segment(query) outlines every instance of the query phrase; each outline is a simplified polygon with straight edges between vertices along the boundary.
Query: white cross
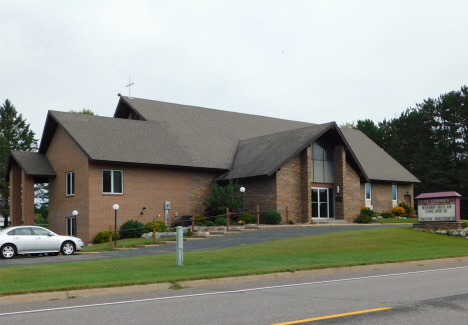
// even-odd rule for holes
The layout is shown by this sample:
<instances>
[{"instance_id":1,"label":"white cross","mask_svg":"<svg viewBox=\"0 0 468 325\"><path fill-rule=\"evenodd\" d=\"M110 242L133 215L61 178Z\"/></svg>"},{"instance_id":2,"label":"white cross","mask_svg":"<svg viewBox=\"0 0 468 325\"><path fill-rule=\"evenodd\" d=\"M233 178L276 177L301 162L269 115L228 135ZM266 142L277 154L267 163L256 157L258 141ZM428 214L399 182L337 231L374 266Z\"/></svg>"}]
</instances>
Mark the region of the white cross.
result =
<instances>
[{"instance_id":1,"label":"white cross","mask_svg":"<svg viewBox=\"0 0 468 325\"><path fill-rule=\"evenodd\" d=\"M129 98L131 98L131 86L135 83L132 83L130 77L129 78L129 84L125 86L128 87L129 87Z\"/></svg>"}]
</instances>

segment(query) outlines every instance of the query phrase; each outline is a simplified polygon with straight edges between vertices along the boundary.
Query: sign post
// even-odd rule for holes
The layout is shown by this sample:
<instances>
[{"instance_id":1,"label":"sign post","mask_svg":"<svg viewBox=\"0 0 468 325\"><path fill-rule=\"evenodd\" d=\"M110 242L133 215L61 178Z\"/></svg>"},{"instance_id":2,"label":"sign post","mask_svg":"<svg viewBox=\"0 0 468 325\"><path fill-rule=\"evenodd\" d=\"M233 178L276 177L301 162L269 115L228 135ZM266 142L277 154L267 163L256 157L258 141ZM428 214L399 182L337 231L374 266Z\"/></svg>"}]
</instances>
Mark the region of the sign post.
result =
<instances>
[{"instance_id":1,"label":"sign post","mask_svg":"<svg viewBox=\"0 0 468 325\"><path fill-rule=\"evenodd\" d=\"M177 226L176 229L176 265L179 266L183 266L183 227L181 226Z\"/></svg>"}]
</instances>

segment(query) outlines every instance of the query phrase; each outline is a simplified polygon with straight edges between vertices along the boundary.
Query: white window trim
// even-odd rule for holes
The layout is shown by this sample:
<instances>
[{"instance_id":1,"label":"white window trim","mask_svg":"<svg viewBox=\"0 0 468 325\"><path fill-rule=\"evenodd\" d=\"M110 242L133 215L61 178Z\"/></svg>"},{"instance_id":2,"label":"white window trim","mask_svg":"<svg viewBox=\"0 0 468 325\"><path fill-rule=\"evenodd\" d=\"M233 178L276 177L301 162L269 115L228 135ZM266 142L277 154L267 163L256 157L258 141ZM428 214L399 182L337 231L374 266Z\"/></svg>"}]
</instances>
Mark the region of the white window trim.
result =
<instances>
[{"instance_id":1,"label":"white window trim","mask_svg":"<svg viewBox=\"0 0 468 325\"><path fill-rule=\"evenodd\" d=\"M105 169L104 170L103 168L101 177L102 181L101 185L102 193L102 194L111 195L123 195L124 193L124 175L123 170ZM122 183L121 185L122 191L123 192L119 193L114 192L114 171L120 171L122 176ZM104 178L103 180L103 175L104 171L111 171L111 192L104 192L103 186Z\"/></svg>"},{"instance_id":2,"label":"white window trim","mask_svg":"<svg viewBox=\"0 0 468 325\"><path fill-rule=\"evenodd\" d=\"M75 195L74 178L74 171L69 171L71 172L66 172L66 183L65 181L66 189L66 196L73 196ZM73 192L74 193L68 193L68 175L73 175L73 177L70 177L71 185L70 187Z\"/></svg>"}]
</instances>

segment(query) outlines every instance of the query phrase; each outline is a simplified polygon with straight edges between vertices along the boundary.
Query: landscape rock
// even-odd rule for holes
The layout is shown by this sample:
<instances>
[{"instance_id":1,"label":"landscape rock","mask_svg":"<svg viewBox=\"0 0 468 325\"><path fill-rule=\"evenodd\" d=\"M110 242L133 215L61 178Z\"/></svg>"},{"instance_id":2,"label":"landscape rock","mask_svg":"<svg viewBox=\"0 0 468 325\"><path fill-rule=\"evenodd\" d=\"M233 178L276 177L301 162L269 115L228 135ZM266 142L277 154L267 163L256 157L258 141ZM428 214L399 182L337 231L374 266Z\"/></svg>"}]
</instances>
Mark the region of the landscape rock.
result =
<instances>
[{"instance_id":1,"label":"landscape rock","mask_svg":"<svg viewBox=\"0 0 468 325\"><path fill-rule=\"evenodd\" d=\"M460 235L459 232L455 231L454 231L450 234L453 236L459 236Z\"/></svg>"},{"instance_id":2,"label":"landscape rock","mask_svg":"<svg viewBox=\"0 0 468 325\"><path fill-rule=\"evenodd\" d=\"M464 230L460 231L460 236L465 237L466 237L467 234L466 231L462 231Z\"/></svg>"}]
</instances>

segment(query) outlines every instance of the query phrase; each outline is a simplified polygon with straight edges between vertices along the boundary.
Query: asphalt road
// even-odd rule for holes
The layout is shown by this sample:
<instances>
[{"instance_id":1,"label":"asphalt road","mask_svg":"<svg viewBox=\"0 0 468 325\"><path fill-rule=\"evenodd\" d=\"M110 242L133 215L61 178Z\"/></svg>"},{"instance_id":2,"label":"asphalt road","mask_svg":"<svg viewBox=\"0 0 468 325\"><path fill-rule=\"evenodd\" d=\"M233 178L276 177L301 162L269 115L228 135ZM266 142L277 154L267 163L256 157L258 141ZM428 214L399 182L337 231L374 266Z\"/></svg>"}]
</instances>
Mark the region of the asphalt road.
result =
<instances>
[{"instance_id":1,"label":"asphalt road","mask_svg":"<svg viewBox=\"0 0 468 325\"><path fill-rule=\"evenodd\" d=\"M69 299L23 304L0 305L0 324L92 324L98 321L113 324L216 324L224 325L239 324L288 324L302 320L299 324L423 324L465 323L468 309L468 287L463 283L468 274L468 262L460 262L380 269L353 272L325 274L303 277L228 284L178 290L166 290L128 295L118 295L102 297ZM327 316L332 318L315 321L311 320Z\"/></svg>"},{"instance_id":2,"label":"asphalt road","mask_svg":"<svg viewBox=\"0 0 468 325\"><path fill-rule=\"evenodd\" d=\"M378 226L373 225L353 226L313 227L307 227L243 233L239 233L211 238L184 242L184 252L207 250L231 247L293 237L322 234L327 233L357 230L362 229L372 229L386 227L408 227L408 225L402 225L395 224ZM116 252L116 251L93 254L65 256L59 255L54 257L50 256L41 256L37 257L25 256L19 256L9 260L4 260L0 259L0 267L41 264L59 263L75 261L80 261L119 258L152 255L174 253L176 249L175 244L167 244L165 245L153 246L139 249Z\"/></svg>"}]
</instances>

